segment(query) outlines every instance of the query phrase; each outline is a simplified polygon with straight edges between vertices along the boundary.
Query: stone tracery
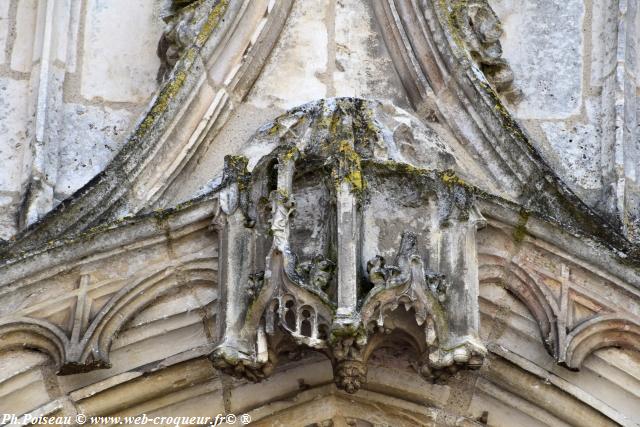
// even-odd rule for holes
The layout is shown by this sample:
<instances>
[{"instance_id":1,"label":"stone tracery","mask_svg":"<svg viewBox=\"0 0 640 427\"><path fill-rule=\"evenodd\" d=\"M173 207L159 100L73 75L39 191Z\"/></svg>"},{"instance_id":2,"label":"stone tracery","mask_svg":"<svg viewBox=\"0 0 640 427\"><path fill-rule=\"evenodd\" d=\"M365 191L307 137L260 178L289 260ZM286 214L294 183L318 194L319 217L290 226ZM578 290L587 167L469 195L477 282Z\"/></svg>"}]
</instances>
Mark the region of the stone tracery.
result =
<instances>
[{"instance_id":1,"label":"stone tracery","mask_svg":"<svg viewBox=\"0 0 640 427\"><path fill-rule=\"evenodd\" d=\"M136 200L128 205L132 213L156 203L207 134L243 99L286 18L290 2L230 2L227 23L215 37L228 37L250 20L242 43L226 48L237 61L233 67L203 74L224 76L224 83L202 119L196 132L176 138L153 135L154 146L176 144L145 163L154 165L137 178L122 174L92 198L81 200L71 212L53 215L53 231L16 243L20 254L1 268L2 298L25 305L0 319L2 349L31 348L49 354L60 374L75 374L114 365L115 369L92 373L116 387L143 372L170 378L167 367L186 360L206 373L189 383L189 367L170 387L199 388L197 381L221 378L208 361L229 374L257 381L272 375L277 366L295 370L295 357L310 349L325 354L333 365L333 380L352 397L328 384L332 376L323 377L327 399L357 397L366 403L375 390L393 383L375 377L397 367L381 355L390 349L411 361L410 381L394 395L403 399L410 394L430 410L437 425L478 425L474 420L439 411L447 402L432 398L439 388L420 379L444 383L457 368L477 368L484 360L486 369L457 375L479 379L474 399L499 395L491 382L516 388L535 380L512 379L513 372L531 372L558 386L573 372L552 365L553 360L573 370L594 362L586 358L604 346L638 349L637 274L617 258L627 257L627 247L614 239L597 241L608 228L594 230L577 219L563 222L571 201L541 162L520 138L519 128L511 121L496 122L484 109L503 119L509 115L498 101L485 102L494 90L509 91L512 75L499 50L499 24L486 1L403 2L390 0L374 4L390 13L377 18L394 21L382 30L387 43L395 30L408 36L402 49L391 49L420 64L422 75L395 62L415 107L432 124L444 118L455 129L454 136L473 148L498 184L488 182L440 128L419 133L423 121L400 113L394 106L358 99L325 99L291 110L260 130L243 156L229 157L221 184L208 194L170 210L130 219L138 225L131 239L128 219L107 225L103 192L114 201L130 190ZM166 357L120 376L123 344L147 340L146 323L175 292L191 293L194 283L210 292L211 300L181 307L206 328L206 343ZM494 336L478 338L478 283L512 294L531 313L534 333L536 322L549 355L529 361L511 347L504 349ZM145 263L154 257L145 271L123 270L115 281L94 282L117 256L126 257L128 266ZM195 76L209 53L191 50L178 62L177 75ZM586 396L557 386L567 395L619 422L620 414ZM111 170L139 171L141 151L135 151L126 167L116 161ZM547 202L519 199L527 187L535 187ZM451 93L469 116L451 114ZM425 106L432 90L438 94L439 112ZM574 424L589 415L557 414L558 418ZM143 228L154 246L138 252ZM520 366L501 378L494 373L507 367L505 360ZM482 138L459 131L464 126L482 128ZM72 236L101 221L103 225L73 241ZM182 74L181 62L196 58L194 69ZM460 50L450 54L445 43L451 35ZM190 42L172 46L172 62ZM224 2L198 1L202 12ZM54 295L53 303L37 299L42 289ZM82 403L94 399L86 390L75 394ZM55 275L60 270L73 277L71 286ZM86 292L98 293L102 299L92 307ZM519 389L520 397L529 402L527 392L539 398L538 391ZM158 158L172 166L164 172L154 166ZM165 115L182 126L182 112ZM475 231L485 225L484 215L491 225L477 239ZM203 22L185 13L195 30ZM317 386L301 382L291 393ZM261 403L283 396L270 391ZM470 80L454 64L454 59L462 62ZM453 26L438 33L443 18ZM507 315L499 311L494 320L501 323ZM49 283L61 284L62 291L49 289ZM241 387L264 387L231 380ZM432 393L425 402L418 393ZM549 390L540 383L545 400ZM68 288L73 298L61 296Z\"/></svg>"},{"instance_id":2,"label":"stone tracery","mask_svg":"<svg viewBox=\"0 0 640 427\"><path fill-rule=\"evenodd\" d=\"M277 148L250 173L246 171L246 161L228 157L220 195L224 202L214 225L222 237L221 246L228 245L228 270L222 271L222 284L227 294L227 315L221 343L211 356L215 364L228 372L256 380L268 375L277 359L277 350L271 342L283 340L276 335L284 333L293 343L322 351L333 361L336 384L350 393L357 391L365 383L367 359L389 334L401 336L414 348L416 369L427 380L442 380L459 368L480 366L486 351L477 338L477 279L460 271L474 271L475 248L469 245L469 238L484 221L473 205L473 193L459 183L453 173L428 176L423 184L423 195L412 203L432 220L435 228L421 236L411 230L403 230L393 265L377 254L369 261L363 259L362 244L375 245L382 251L394 250L376 240L362 224L372 209L403 209L402 205L372 206L367 200L371 191L385 190L374 188L377 178L387 185L399 185L399 180L412 178L407 174L393 172L395 162L379 163L369 148L371 141L361 135L358 118L374 107L349 99L340 99L330 106L330 123L312 115L308 107L304 109L309 128L321 135L319 140L301 141ZM297 217L297 224L292 223L297 196L294 190L309 172L327 185L328 197L320 210L334 212L336 221L319 240L334 243L333 249L326 245L311 259L299 263L292 242L302 223L314 220ZM246 219L241 200L245 200L247 213L252 203L265 198L272 200L269 218ZM264 168L276 168L275 188L271 188L263 182L269 174ZM422 253L426 252L432 266L447 273L441 275L426 266ZM373 139L380 133L374 120L367 129ZM264 271L248 274L247 270L264 264ZM250 259L257 254L266 254L265 259ZM241 298L248 288L249 298Z\"/></svg>"}]
</instances>

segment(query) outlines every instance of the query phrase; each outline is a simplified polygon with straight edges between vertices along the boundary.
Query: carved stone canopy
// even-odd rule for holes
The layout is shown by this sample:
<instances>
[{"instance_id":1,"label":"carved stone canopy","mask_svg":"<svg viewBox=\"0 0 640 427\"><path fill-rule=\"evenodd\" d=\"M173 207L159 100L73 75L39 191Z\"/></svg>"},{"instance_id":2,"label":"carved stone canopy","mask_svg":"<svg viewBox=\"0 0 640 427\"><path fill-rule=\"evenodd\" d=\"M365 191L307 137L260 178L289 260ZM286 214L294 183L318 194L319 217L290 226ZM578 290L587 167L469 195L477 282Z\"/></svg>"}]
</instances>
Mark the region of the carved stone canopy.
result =
<instances>
[{"instance_id":1,"label":"carved stone canopy","mask_svg":"<svg viewBox=\"0 0 640 427\"><path fill-rule=\"evenodd\" d=\"M479 319L475 232L485 222L474 204L474 192L451 171L422 170L401 162L380 159L379 152L388 152L393 141L385 137L385 131L368 104L359 100L343 99L300 109L296 115L300 128L277 137L277 147L261 158L249 173L247 157L227 157L219 197L219 210L212 224L220 238L221 341L211 356L216 366L231 374L258 381L269 375L281 354L304 348L319 350L332 361L336 386L354 393L365 383L368 358L379 348L400 343L411 349L413 366L425 379L441 381L460 368L479 368L486 352L478 337ZM278 121L260 131L264 137L278 133Z\"/></svg>"}]
</instances>

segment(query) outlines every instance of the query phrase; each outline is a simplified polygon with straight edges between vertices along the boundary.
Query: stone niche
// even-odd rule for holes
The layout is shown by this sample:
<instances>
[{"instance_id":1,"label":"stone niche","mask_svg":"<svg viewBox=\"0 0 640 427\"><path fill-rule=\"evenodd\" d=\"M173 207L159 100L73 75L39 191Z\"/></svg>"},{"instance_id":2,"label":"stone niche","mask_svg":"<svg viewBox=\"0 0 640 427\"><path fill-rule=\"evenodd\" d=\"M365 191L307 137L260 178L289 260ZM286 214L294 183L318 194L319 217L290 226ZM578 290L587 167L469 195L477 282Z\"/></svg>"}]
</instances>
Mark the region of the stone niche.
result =
<instances>
[{"instance_id":1,"label":"stone niche","mask_svg":"<svg viewBox=\"0 0 640 427\"><path fill-rule=\"evenodd\" d=\"M354 99L338 99L311 104L289 113L261 130L253 142L272 149L248 171L249 158L227 157L222 183L218 191L219 209L212 224L220 239L220 277L222 313L219 325L220 343L211 356L216 366L231 374L258 381L269 375L279 358L307 347L323 353L332 361L336 386L353 393L366 381L367 361L375 350L389 346L407 348L416 371L429 381L443 381L460 368L479 368L487 351L478 339L479 316L475 232L485 223L474 203L474 189L460 180L452 170L423 169L401 161L392 132L383 123L390 123L389 114L377 104ZM442 143L430 141L434 151L427 158L452 160ZM434 133L422 132L437 139Z\"/></svg>"}]
</instances>

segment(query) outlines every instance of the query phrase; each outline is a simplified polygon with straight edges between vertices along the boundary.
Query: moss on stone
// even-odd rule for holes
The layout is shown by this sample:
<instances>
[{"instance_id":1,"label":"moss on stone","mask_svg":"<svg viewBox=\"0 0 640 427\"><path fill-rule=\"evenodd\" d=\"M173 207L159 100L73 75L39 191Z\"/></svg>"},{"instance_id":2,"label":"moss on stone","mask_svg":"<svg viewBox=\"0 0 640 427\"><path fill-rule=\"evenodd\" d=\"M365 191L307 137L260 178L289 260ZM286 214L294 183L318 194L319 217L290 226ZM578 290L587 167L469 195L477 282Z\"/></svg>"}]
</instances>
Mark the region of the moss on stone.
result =
<instances>
[{"instance_id":1,"label":"moss on stone","mask_svg":"<svg viewBox=\"0 0 640 427\"><path fill-rule=\"evenodd\" d=\"M195 61L199 50L212 32L216 28L228 6L228 0L220 0L210 13L206 21L197 36L195 45L187 49L176 66L176 71L173 76L165 85L161 90L151 109L139 126L132 138L138 140L145 136L154 125L158 119L168 108L172 99L177 95L186 82L191 67ZM188 6L195 9L201 2L196 2Z\"/></svg>"},{"instance_id":2,"label":"moss on stone","mask_svg":"<svg viewBox=\"0 0 640 427\"><path fill-rule=\"evenodd\" d=\"M459 185L464 187L468 187L465 181L458 177L454 171L450 169L437 173L443 183L450 187L455 185Z\"/></svg>"},{"instance_id":3,"label":"moss on stone","mask_svg":"<svg viewBox=\"0 0 640 427\"><path fill-rule=\"evenodd\" d=\"M294 146L286 152L282 157L284 161L288 162L292 160L295 160L296 158L300 153L297 147Z\"/></svg>"},{"instance_id":4,"label":"moss on stone","mask_svg":"<svg viewBox=\"0 0 640 427\"><path fill-rule=\"evenodd\" d=\"M360 339L366 339L367 335L365 326L360 323L349 325L342 325L338 328L332 329L330 333L329 341L332 346L342 339L347 338L354 338L357 342Z\"/></svg>"},{"instance_id":5,"label":"moss on stone","mask_svg":"<svg viewBox=\"0 0 640 427\"><path fill-rule=\"evenodd\" d=\"M164 86L150 111L145 118L140 124L134 135L134 138L139 139L145 136L147 133L153 126L161 114L166 111L171 101L176 95L184 84L187 78L187 70L183 70L176 73L173 79L171 80Z\"/></svg>"},{"instance_id":6,"label":"moss on stone","mask_svg":"<svg viewBox=\"0 0 640 427\"><path fill-rule=\"evenodd\" d=\"M464 40L462 36L459 22L463 19L466 19L466 10L468 9L468 5L467 0L458 0L454 1L448 13L448 22L450 29L450 33L453 40L459 48L464 48L465 46Z\"/></svg>"}]
</instances>

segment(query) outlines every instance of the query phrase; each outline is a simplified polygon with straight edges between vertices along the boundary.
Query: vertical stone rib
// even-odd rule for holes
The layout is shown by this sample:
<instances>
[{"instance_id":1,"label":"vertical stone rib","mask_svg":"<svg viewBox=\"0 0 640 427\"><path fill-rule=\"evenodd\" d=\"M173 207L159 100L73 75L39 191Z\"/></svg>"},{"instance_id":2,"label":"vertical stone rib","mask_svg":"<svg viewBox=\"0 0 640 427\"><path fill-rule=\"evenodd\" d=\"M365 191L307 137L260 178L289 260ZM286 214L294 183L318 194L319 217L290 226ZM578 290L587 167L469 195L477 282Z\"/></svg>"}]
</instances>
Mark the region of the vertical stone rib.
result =
<instances>
[{"instance_id":1,"label":"vertical stone rib","mask_svg":"<svg viewBox=\"0 0 640 427\"><path fill-rule=\"evenodd\" d=\"M604 111L610 111L608 117L604 116L603 131L604 136L603 145L603 185L606 193L604 197L608 212L617 220L626 236L636 242L640 237L640 222L637 191L637 165L639 158L636 146L638 120L636 108L636 27L637 1L618 0L616 7L616 27L617 33L615 55L615 68L610 78L604 84L603 97ZM611 135L608 142L607 134Z\"/></svg>"},{"instance_id":2,"label":"vertical stone rib","mask_svg":"<svg viewBox=\"0 0 640 427\"><path fill-rule=\"evenodd\" d=\"M337 188L338 245L338 307L337 314L338 318L350 318L356 313L357 295L357 244L358 240L357 225L357 214L356 199L351 190L351 185L347 181L342 181Z\"/></svg>"},{"instance_id":3,"label":"vertical stone rib","mask_svg":"<svg viewBox=\"0 0 640 427\"><path fill-rule=\"evenodd\" d=\"M54 189L57 180L58 160L58 141L55 134L61 127L61 114L55 106L61 104L64 79L65 64L55 63L63 59L56 56L63 34L68 30L71 11L71 3L48 0L39 4L38 19L34 41L34 50L40 46L39 58L35 57L34 69L38 68L37 74L33 73L31 88L34 98L35 133L32 148L32 163L23 165L25 175L30 177L24 197L23 209L20 213L20 227L25 227L36 222L55 206Z\"/></svg>"}]
</instances>

